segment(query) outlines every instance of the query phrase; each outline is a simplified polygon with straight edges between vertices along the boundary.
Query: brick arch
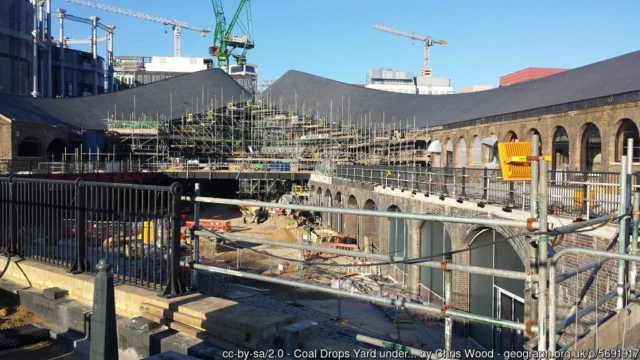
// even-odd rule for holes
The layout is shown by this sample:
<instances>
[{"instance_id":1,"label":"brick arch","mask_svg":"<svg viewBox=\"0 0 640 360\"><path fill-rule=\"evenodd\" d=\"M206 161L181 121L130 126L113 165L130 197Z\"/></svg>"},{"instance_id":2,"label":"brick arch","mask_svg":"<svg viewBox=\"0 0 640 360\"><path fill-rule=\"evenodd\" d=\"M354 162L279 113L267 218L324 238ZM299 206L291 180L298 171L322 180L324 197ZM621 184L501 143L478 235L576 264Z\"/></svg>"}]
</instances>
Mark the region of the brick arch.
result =
<instances>
[{"instance_id":1,"label":"brick arch","mask_svg":"<svg viewBox=\"0 0 640 360\"><path fill-rule=\"evenodd\" d=\"M378 222L376 218L371 216L361 216L361 231L362 239L361 246L362 250L367 251L371 251L374 247L379 249L379 237ZM373 199L367 198L363 203L362 209L367 210L377 210L377 204Z\"/></svg>"},{"instance_id":2,"label":"brick arch","mask_svg":"<svg viewBox=\"0 0 640 360\"><path fill-rule=\"evenodd\" d=\"M580 144L579 150L580 160L580 166L581 170L592 170L597 171L602 168L604 147L602 141L603 136L602 131L594 122L587 122L582 126L577 140L577 144Z\"/></svg>"},{"instance_id":3,"label":"brick arch","mask_svg":"<svg viewBox=\"0 0 640 360\"><path fill-rule=\"evenodd\" d=\"M516 142L518 141L518 137L516 132L512 130L509 130L505 135L503 139L504 139L504 142Z\"/></svg>"},{"instance_id":4,"label":"brick arch","mask_svg":"<svg viewBox=\"0 0 640 360\"><path fill-rule=\"evenodd\" d=\"M340 213L332 213L332 228L336 230L337 232L341 233L344 228L343 215ZM332 199L332 207L335 208L341 207L344 200L340 191L337 191Z\"/></svg>"},{"instance_id":5,"label":"brick arch","mask_svg":"<svg viewBox=\"0 0 640 360\"><path fill-rule=\"evenodd\" d=\"M507 227L498 227L492 228L484 226L474 225L458 225L462 227L458 237L459 244L462 248L472 246L471 243L474 238L482 231L489 229L490 230L494 230L506 237L514 236L523 233L522 229ZM515 250L527 270L529 266L529 253L530 245L525 241L524 236L522 236L507 240Z\"/></svg>"},{"instance_id":6,"label":"brick arch","mask_svg":"<svg viewBox=\"0 0 640 360\"><path fill-rule=\"evenodd\" d=\"M348 237L359 239L359 228L360 216L354 215L350 215L346 214L343 216L344 220L344 234ZM350 209L359 209L359 205L356 196L352 194L348 198L344 207Z\"/></svg>"},{"instance_id":7,"label":"brick arch","mask_svg":"<svg viewBox=\"0 0 640 360\"><path fill-rule=\"evenodd\" d=\"M621 161L622 156L627 154L627 139L632 138L634 141L634 149L633 154L634 162L640 161L640 135L637 124L629 118L623 118L618 121L613 129L615 129L610 135L611 144L613 144L613 158L610 160L617 162Z\"/></svg>"},{"instance_id":8,"label":"brick arch","mask_svg":"<svg viewBox=\"0 0 640 360\"><path fill-rule=\"evenodd\" d=\"M468 145L464 137L465 136L460 136L458 139L456 146L457 151L456 158L456 166L461 168L464 167L468 167L469 162L469 158L467 148L468 150Z\"/></svg>"},{"instance_id":9,"label":"brick arch","mask_svg":"<svg viewBox=\"0 0 640 360\"><path fill-rule=\"evenodd\" d=\"M42 157L43 153L42 143L39 139L33 136L26 136L20 140L17 146L17 150L16 154L20 157Z\"/></svg>"}]
</instances>

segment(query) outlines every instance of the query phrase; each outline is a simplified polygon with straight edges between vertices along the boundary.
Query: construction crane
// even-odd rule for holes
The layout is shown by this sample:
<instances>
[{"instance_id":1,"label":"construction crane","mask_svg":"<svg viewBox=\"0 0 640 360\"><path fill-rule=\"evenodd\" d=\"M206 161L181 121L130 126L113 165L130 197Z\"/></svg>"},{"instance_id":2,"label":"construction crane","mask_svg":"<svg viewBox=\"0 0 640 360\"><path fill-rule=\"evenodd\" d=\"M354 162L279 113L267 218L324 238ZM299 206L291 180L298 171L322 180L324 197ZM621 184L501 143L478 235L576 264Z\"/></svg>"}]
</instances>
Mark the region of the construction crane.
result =
<instances>
[{"instance_id":1,"label":"construction crane","mask_svg":"<svg viewBox=\"0 0 640 360\"><path fill-rule=\"evenodd\" d=\"M435 44L439 44L443 47L447 46L447 42L443 40L434 40L429 36L414 33L400 30L387 26L373 23L373 28L379 30L398 35L410 38L414 40L424 41L424 62L422 71L420 76L431 76L432 74L431 69L429 65L429 48Z\"/></svg>"},{"instance_id":2,"label":"construction crane","mask_svg":"<svg viewBox=\"0 0 640 360\"><path fill-rule=\"evenodd\" d=\"M212 4L216 22L213 45L209 48L211 55L216 57L218 61L218 67L229 73L229 58L234 57L239 65L245 65L247 51L254 48L255 45L253 35L251 9L249 0L241 0L228 26L222 5L222 0L212 0ZM236 25L242 25L243 36L235 36L231 33ZM239 23L239 18L244 9L246 17L246 24ZM233 51L238 48L243 50L241 54L233 54Z\"/></svg>"},{"instance_id":3,"label":"construction crane","mask_svg":"<svg viewBox=\"0 0 640 360\"><path fill-rule=\"evenodd\" d=\"M160 23L172 26L174 33L174 57L180 57L181 53L181 29L191 30L200 32L202 37L205 37L207 33L211 32L211 30L207 28L197 28L190 26L187 22L176 20L168 19L136 11L128 10L106 5L94 3L82 0L65 0L65 1L73 4L92 8L105 11L149 21Z\"/></svg>"}]
</instances>

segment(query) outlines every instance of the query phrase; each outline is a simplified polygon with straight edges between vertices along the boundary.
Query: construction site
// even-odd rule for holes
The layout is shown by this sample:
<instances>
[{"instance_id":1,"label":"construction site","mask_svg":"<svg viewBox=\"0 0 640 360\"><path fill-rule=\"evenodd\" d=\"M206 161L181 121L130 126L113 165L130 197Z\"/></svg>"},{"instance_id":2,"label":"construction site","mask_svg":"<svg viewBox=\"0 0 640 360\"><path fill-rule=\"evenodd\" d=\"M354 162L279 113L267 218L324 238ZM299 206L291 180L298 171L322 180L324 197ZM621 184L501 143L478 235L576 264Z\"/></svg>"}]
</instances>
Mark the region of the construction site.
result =
<instances>
[{"instance_id":1,"label":"construction site","mask_svg":"<svg viewBox=\"0 0 640 360\"><path fill-rule=\"evenodd\" d=\"M455 94L450 80L432 69L431 48L448 46L448 41L371 22L376 37L418 42L421 68L417 72L369 68L364 84L352 84L290 69L277 79L261 80L252 53L268 50L254 37L251 1L211 1L212 27L193 26L189 22L84 0L9 0L0 6L0 307L0 358L133 359L240 359L305 358L427 359L640 358L640 284L638 280L640 207L640 50L571 69L529 68L501 77L500 87L473 85ZM170 34L173 56L119 53L119 20ZM213 36L205 50L210 57L184 57L191 49L182 36ZM81 17L82 10L108 15L113 26L96 16ZM69 22L80 24L72 39L66 31ZM104 57L97 45L105 41ZM89 44L90 51L73 48Z\"/></svg>"}]
</instances>

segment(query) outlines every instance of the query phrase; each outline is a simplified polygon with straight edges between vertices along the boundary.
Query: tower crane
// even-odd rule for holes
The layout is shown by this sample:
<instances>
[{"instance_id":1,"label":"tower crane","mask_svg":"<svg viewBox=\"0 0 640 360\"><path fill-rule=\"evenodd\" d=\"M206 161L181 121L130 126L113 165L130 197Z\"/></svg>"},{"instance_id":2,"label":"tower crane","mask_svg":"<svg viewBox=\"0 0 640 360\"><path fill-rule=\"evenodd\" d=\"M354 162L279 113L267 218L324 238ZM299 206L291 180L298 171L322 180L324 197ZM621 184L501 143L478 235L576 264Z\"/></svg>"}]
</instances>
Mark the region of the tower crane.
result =
<instances>
[{"instance_id":1,"label":"tower crane","mask_svg":"<svg viewBox=\"0 0 640 360\"><path fill-rule=\"evenodd\" d=\"M65 1L73 4L92 8L145 20L172 26L174 33L174 57L180 57L181 53L181 29L190 30L200 32L202 37L205 37L211 30L207 28L196 28L191 26L186 22L173 19L168 19L136 11L128 10L112 6L105 5L82 0L65 0Z\"/></svg>"},{"instance_id":2,"label":"tower crane","mask_svg":"<svg viewBox=\"0 0 640 360\"><path fill-rule=\"evenodd\" d=\"M247 51L254 48L255 44L253 34L251 9L249 0L241 0L228 26L222 5L222 0L212 0L212 4L214 12L216 23L214 34L214 42L210 48L210 54L218 59L218 67L229 73L229 57L234 57L239 65L245 65ZM240 25L244 34L241 36L235 36L232 32L236 25ZM244 9L246 17L246 24L239 23L239 18ZM233 51L238 48L243 50L241 54L233 54Z\"/></svg>"},{"instance_id":3,"label":"tower crane","mask_svg":"<svg viewBox=\"0 0 640 360\"><path fill-rule=\"evenodd\" d=\"M402 36L410 38L414 40L424 41L424 62L422 71L420 76L432 76L431 69L429 66L429 48L435 44L438 44L444 47L447 45L447 41L441 40L433 40L430 36L418 34L393 28L385 25L373 24L373 29L375 29Z\"/></svg>"}]
</instances>

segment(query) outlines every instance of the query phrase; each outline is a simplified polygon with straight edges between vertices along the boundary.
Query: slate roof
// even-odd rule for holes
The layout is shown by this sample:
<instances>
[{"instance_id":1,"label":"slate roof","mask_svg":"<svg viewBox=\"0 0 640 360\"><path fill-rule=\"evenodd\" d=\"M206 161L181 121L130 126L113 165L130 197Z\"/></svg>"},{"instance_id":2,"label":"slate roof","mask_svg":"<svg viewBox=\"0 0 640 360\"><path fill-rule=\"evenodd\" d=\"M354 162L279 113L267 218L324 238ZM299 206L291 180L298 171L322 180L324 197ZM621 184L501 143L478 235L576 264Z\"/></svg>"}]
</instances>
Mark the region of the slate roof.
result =
<instances>
[{"instance_id":1,"label":"slate roof","mask_svg":"<svg viewBox=\"0 0 640 360\"><path fill-rule=\"evenodd\" d=\"M303 108L313 115L317 110L323 118L329 118L332 107L334 120L340 119L342 111L346 121L347 113L350 112L352 121L358 121L365 115L374 122L381 122L384 113L387 123L394 117L403 121L409 119L411 126L415 115L417 127L445 125L471 120L596 98L637 91L635 99L640 100L640 51L627 54L543 78L494 89L479 92L447 95L419 95L395 93L360 87L297 71L289 71L263 92L262 99L278 106L294 108L296 103L299 110Z\"/></svg>"},{"instance_id":2,"label":"slate roof","mask_svg":"<svg viewBox=\"0 0 640 360\"><path fill-rule=\"evenodd\" d=\"M117 92L85 97L58 99L49 98L43 99L0 92L0 114L16 122L25 122L74 128L83 128L87 130L106 130L106 119L117 110L117 117L121 119L130 119L134 111L137 115L148 114L170 117L172 108L175 119L189 112L195 112L196 97L201 108L203 91L206 99L216 99L220 107L230 101L240 103L251 98L249 93L226 73L218 68L179 76Z\"/></svg>"}]
</instances>

